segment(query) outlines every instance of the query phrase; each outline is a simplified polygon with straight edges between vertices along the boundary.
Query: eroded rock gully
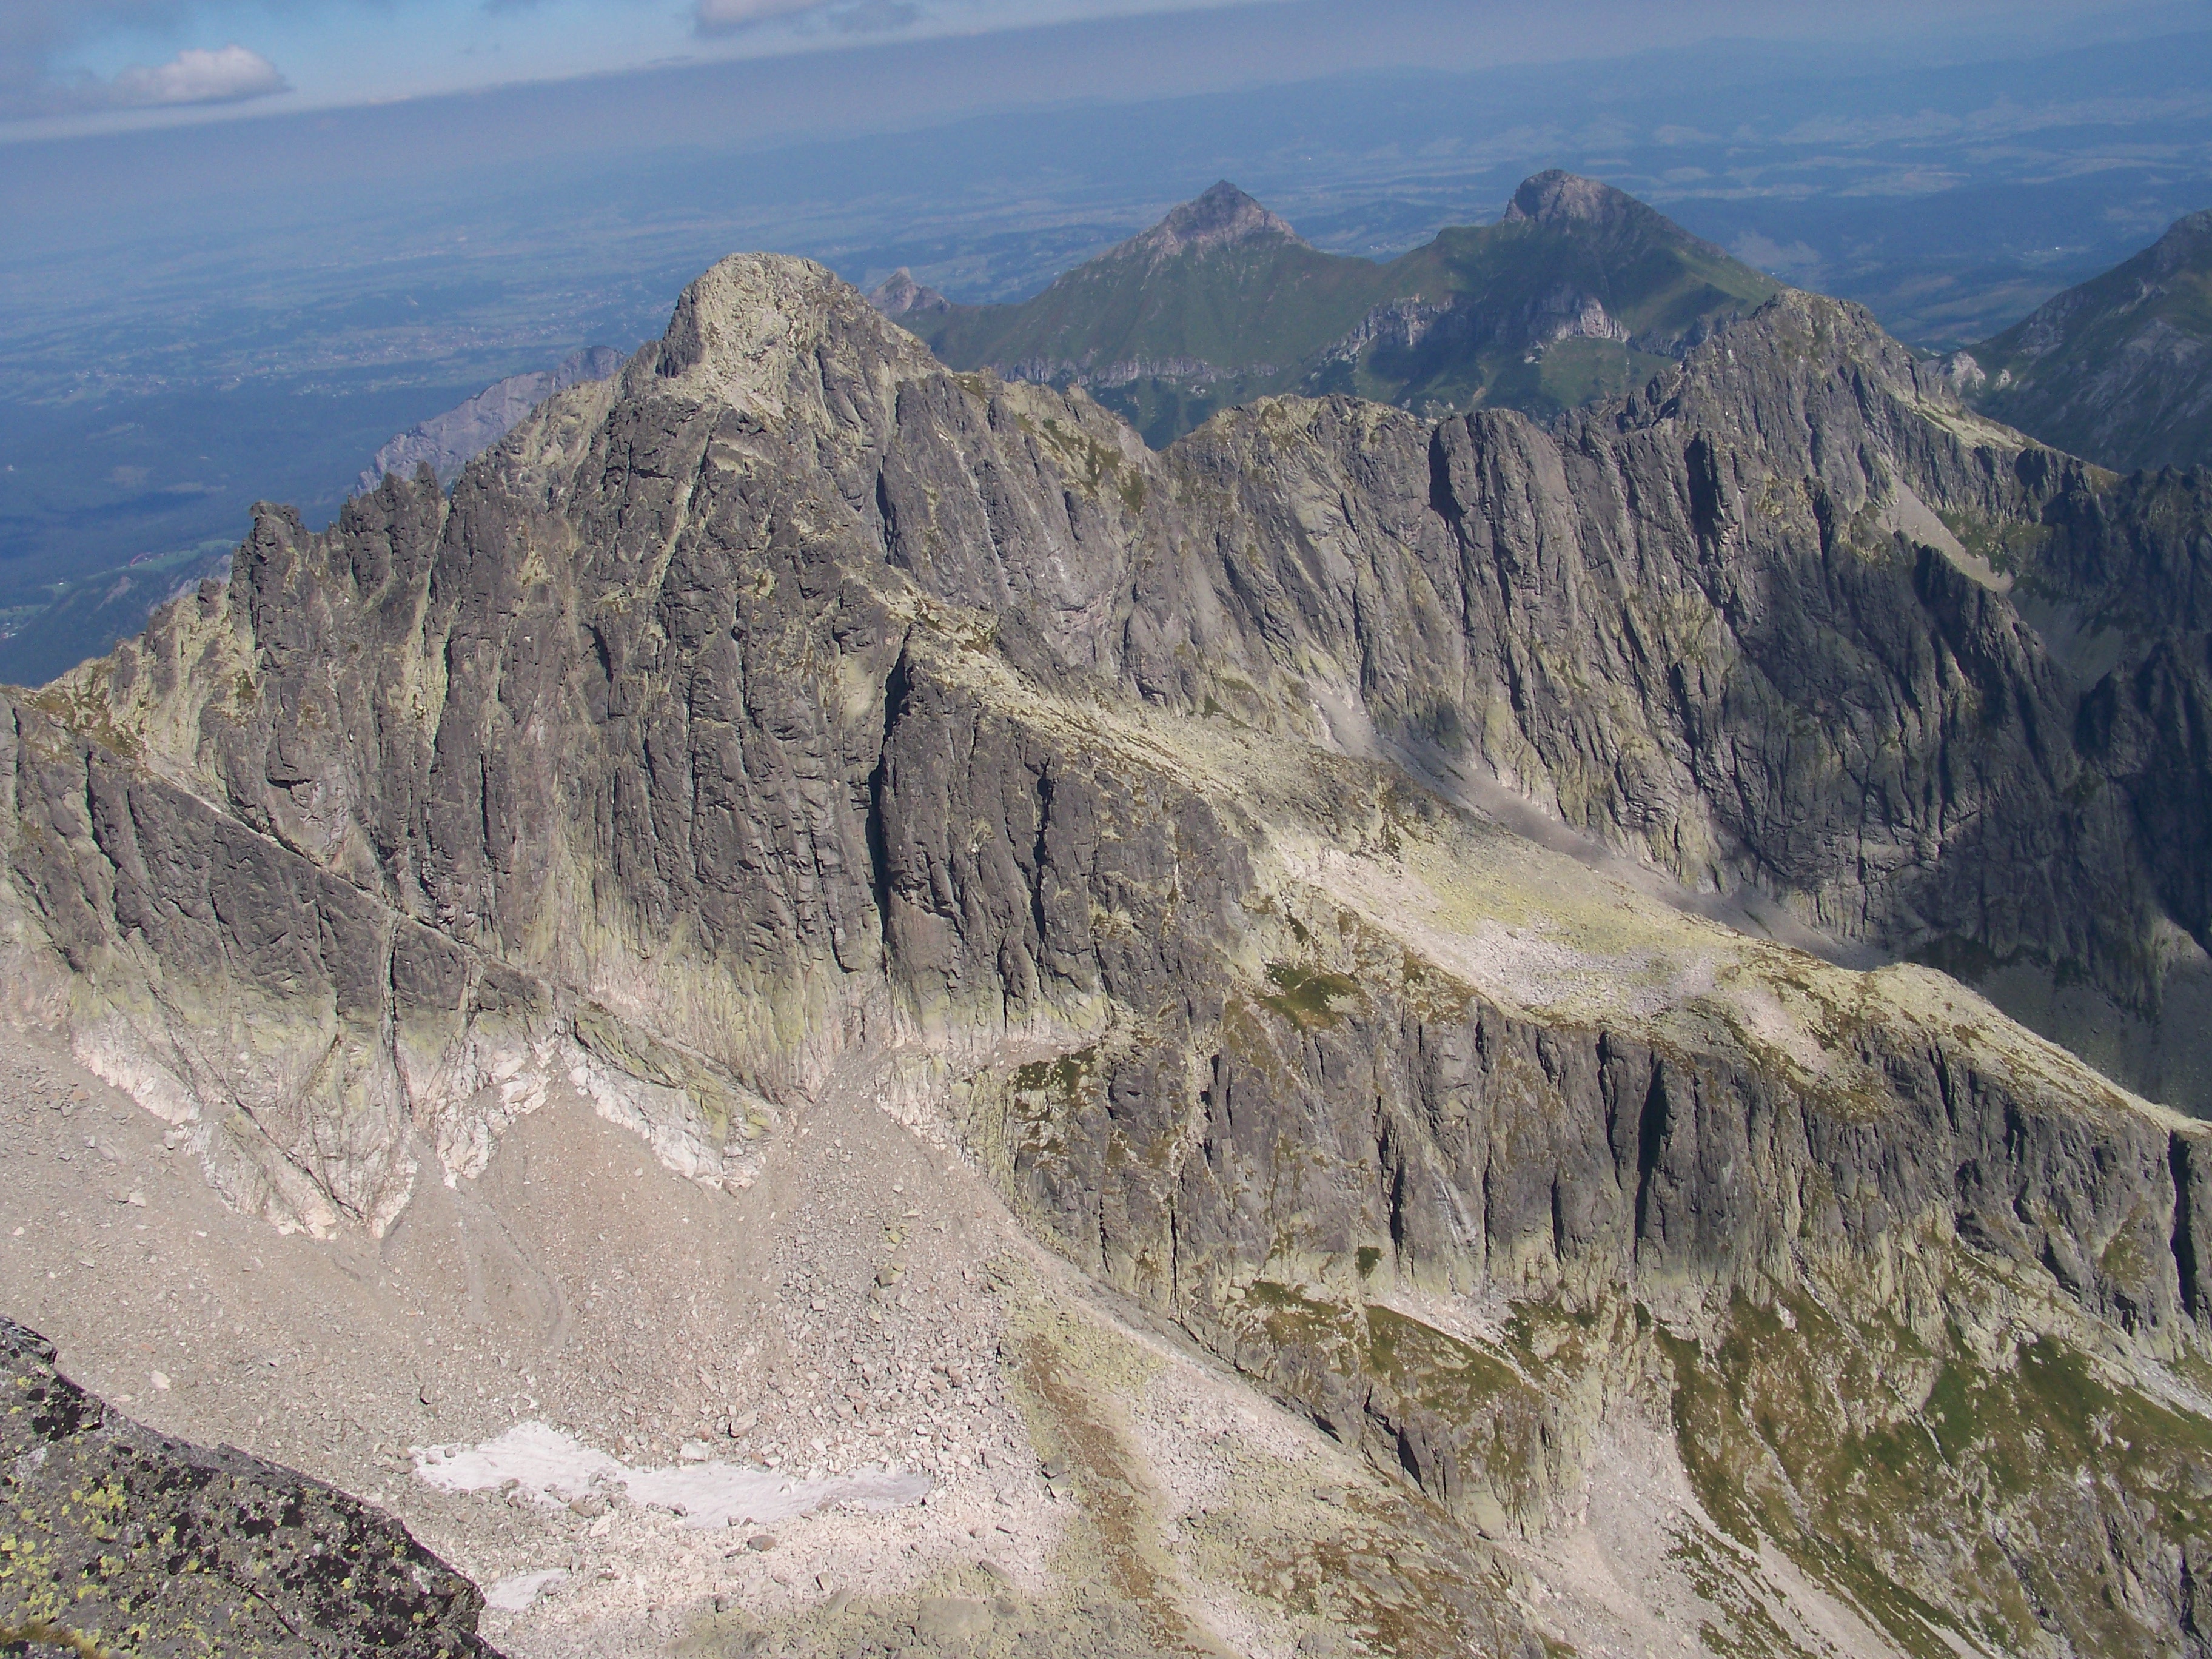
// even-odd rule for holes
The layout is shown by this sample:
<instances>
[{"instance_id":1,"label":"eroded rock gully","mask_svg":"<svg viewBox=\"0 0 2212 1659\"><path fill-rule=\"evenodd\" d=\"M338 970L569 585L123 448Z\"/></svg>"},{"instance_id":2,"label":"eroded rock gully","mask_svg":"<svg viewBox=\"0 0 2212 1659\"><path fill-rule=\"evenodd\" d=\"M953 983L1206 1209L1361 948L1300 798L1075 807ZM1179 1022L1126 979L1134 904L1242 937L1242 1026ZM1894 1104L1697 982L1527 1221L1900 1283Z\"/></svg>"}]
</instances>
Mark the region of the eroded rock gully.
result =
<instances>
[{"instance_id":1,"label":"eroded rock gully","mask_svg":"<svg viewBox=\"0 0 2212 1659\"><path fill-rule=\"evenodd\" d=\"M696 1181L743 1188L755 1146L841 1068L875 1067L896 1109L941 1121L1056 1248L1492 1534L1545 1528L1577 1505L1609 1413L1635 1407L1672 1420L1707 1510L1780 1547L1911 1650L1933 1618L2003 1648L2201 1651L2203 1345L2212 1327L2212 1157L2200 1127L2126 1091L1929 968L1851 972L1703 914L1756 897L1837 957L1916 955L1960 970L2148 1095L2204 1106L2207 667L2202 481L2115 480L1966 415L1936 378L1849 307L1788 294L1627 400L1544 429L1510 414L1433 422L1352 401L1263 401L1156 455L1083 397L949 374L818 267L760 257L717 265L617 381L562 393L442 495L431 477L388 478L321 536L264 508L230 580L163 612L143 639L8 708L6 935L17 1012L65 1024L80 1056L183 1130L232 1200L288 1227L386 1226L422 1180L480 1170L502 1128L566 1082ZM1960 1503L2037 1536L1962 1589L1915 1528ZM2087 1413L2146 1448L2068 1509L2074 1469L2049 1456ZM1503 785L1568 835L1547 848L1470 807ZM1834 1414L1856 1464L1808 1464L1793 1430Z\"/></svg>"}]
</instances>

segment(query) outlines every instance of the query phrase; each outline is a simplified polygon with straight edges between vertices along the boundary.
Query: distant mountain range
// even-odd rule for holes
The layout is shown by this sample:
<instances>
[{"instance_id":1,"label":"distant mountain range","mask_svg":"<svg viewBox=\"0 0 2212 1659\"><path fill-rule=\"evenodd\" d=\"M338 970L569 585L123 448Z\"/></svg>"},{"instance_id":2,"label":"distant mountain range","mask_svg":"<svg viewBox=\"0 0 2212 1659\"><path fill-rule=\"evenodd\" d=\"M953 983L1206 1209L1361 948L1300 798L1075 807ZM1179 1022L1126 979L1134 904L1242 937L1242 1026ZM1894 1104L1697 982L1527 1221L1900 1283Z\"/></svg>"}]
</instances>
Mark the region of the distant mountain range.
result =
<instances>
[{"instance_id":1,"label":"distant mountain range","mask_svg":"<svg viewBox=\"0 0 2212 1659\"><path fill-rule=\"evenodd\" d=\"M1951 371L1962 392L1982 411L2057 447L2118 471L2212 462L2212 210L2181 217L2156 244L2105 274L2065 291L2000 335L1950 359Z\"/></svg>"},{"instance_id":2,"label":"distant mountain range","mask_svg":"<svg viewBox=\"0 0 2212 1659\"><path fill-rule=\"evenodd\" d=\"M948 366L1084 388L1131 421L1156 447L1201 423L1218 410L1270 392L1345 392L1432 415L1493 405L1549 414L1624 391L1778 292L1779 284L1626 194L1595 180L1553 170L1524 181L1496 225L1447 228L1429 243L1385 264L1319 251L1255 198L1225 181L1020 304L963 307L897 271L869 296L878 310L922 337Z\"/></svg>"},{"instance_id":3,"label":"distant mountain range","mask_svg":"<svg viewBox=\"0 0 2212 1659\"><path fill-rule=\"evenodd\" d=\"M500 441L547 397L573 386L611 378L626 360L624 352L605 345L580 348L549 370L520 374L502 379L447 411L421 422L385 443L357 480L362 494L374 489L387 473L411 477L417 465L428 462L442 483L449 483L468 460Z\"/></svg>"},{"instance_id":4,"label":"distant mountain range","mask_svg":"<svg viewBox=\"0 0 2212 1659\"><path fill-rule=\"evenodd\" d=\"M1547 416L1637 387L1722 327L1781 293L1783 285L1613 187L1556 169L1524 181L1496 224L1447 228L1425 245L1386 263L1328 253L1311 246L1281 217L1226 180L1019 304L963 306L899 270L866 296L877 311L921 337L949 367L1085 389L1160 448L1220 410L1267 394L1343 392L1431 415L1498 406ZM2113 270L2056 296L2002 334L1948 357L1944 374L1968 405L2051 445L2117 471L2212 463L2212 210L2180 218L2156 244ZM0 614L0 683L39 684L138 630L150 608L226 570L227 544L211 543L100 571ZM615 374L626 354L592 345L545 370L510 376L386 441L357 480L363 492L427 462L444 485L556 391Z\"/></svg>"}]
</instances>

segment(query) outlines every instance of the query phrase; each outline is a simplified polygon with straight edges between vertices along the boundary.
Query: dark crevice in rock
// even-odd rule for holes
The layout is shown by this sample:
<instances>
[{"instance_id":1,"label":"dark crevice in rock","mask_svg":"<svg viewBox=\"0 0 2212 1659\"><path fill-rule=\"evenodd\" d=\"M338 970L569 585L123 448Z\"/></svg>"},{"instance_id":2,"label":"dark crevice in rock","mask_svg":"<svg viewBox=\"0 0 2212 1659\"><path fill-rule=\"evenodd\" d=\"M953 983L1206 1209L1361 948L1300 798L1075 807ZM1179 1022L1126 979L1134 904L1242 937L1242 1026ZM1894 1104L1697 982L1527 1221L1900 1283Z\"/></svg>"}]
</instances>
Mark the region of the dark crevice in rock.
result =
<instances>
[{"instance_id":1,"label":"dark crevice in rock","mask_svg":"<svg viewBox=\"0 0 2212 1659\"><path fill-rule=\"evenodd\" d=\"M891 908L893 871L886 827L887 799L893 735L908 709L910 690L908 661L902 648L885 682L883 696L884 709L876 763L868 776L867 808L864 826L866 844L870 863L870 888L874 901L882 944L884 972L894 972Z\"/></svg>"},{"instance_id":2,"label":"dark crevice in rock","mask_svg":"<svg viewBox=\"0 0 2212 1659\"><path fill-rule=\"evenodd\" d=\"M1725 498L1719 459L1711 436L1701 432L1692 439L1685 452L1686 474L1692 526L1708 549L1717 549L1724 535Z\"/></svg>"},{"instance_id":3,"label":"dark crevice in rock","mask_svg":"<svg viewBox=\"0 0 2212 1659\"><path fill-rule=\"evenodd\" d=\"M1046 969L1044 957L1050 935L1045 886L1051 866L1048 842L1054 805L1054 780L1048 766L1038 771L1035 787L1035 829L1030 852L1029 892L1031 924L1035 933L1037 971L1041 980Z\"/></svg>"},{"instance_id":4,"label":"dark crevice in rock","mask_svg":"<svg viewBox=\"0 0 2212 1659\"><path fill-rule=\"evenodd\" d=\"M1452 486L1450 473L1450 453L1444 439L1444 429L1441 427L1431 437L1429 447L1430 478L1429 507L1431 512L1445 523L1457 528L1462 516L1462 511Z\"/></svg>"},{"instance_id":5,"label":"dark crevice in rock","mask_svg":"<svg viewBox=\"0 0 2212 1659\"><path fill-rule=\"evenodd\" d=\"M1640 1110L1638 1130L1637 1176L1634 1204L1634 1228L1639 1249L1645 1242L1664 1243L1663 1238L1652 1241L1651 1209L1652 1189L1664 1143L1671 1121L1664 1067L1655 1060Z\"/></svg>"},{"instance_id":6,"label":"dark crevice in rock","mask_svg":"<svg viewBox=\"0 0 2212 1659\"><path fill-rule=\"evenodd\" d=\"M2169 1165L2173 1184L2174 1217L2171 1243L2178 1275L2180 1304L2185 1311L2201 1321L2212 1315L2212 1298L2202 1277L2207 1265L2199 1260L2196 1221L2199 1184L2197 1148L2178 1133L2169 1138Z\"/></svg>"}]
</instances>

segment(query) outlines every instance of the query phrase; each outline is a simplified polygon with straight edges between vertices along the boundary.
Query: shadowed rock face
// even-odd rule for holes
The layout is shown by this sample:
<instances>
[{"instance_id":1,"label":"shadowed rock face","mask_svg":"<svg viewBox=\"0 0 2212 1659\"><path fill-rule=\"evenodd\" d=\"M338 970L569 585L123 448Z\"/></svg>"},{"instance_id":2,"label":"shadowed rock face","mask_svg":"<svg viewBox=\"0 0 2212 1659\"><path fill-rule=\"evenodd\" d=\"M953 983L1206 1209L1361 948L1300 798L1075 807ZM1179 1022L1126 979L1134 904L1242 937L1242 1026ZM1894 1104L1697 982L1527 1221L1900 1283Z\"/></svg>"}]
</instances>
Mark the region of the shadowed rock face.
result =
<instances>
[{"instance_id":1,"label":"shadowed rock face","mask_svg":"<svg viewBox=\"0 0 2212 1659\"><path fill-rule=\"evenodd\" d=\"M2004 1643L2198 1651L2199 1504L2163 1506L2197 1433L2136 1367L2196 1364L2212 1322L2212 1168L2202 1128L2131 1097L1926 969L1856 975L1698 919L1723 895L1753 898L1843 947L1923 953L1992 974L2063 1028L2072 994L2135 1019L2134 1081L2199 1102L2205 1025L2179 1017L2206 937L2204 507L2186 481L2111 481L1973 417L1858 310L1790 294L1628 398L1547 430L1505 413L1432 422L1352 400L1265 400L1156 455L1087 398L949 374L818 266L744 257L708 272L620 380L557 397L453 488L390 479L320 537L265 509L227 588L208 587L112 657L11 707L6 915L15 996L177 1123L234 1199L286 1225L386 1224L426 1172L478 1169L499 1129L565 1076L698 1180L744 1182L750 1138L838 1073L876 1071L887 1097L943 1114L1044 1237L1482 1525L1547 1525L1607 1409L1651 1396L1702 1434L1711 1495L1833 1584L1865 1571L1911 1593L1876 1620L2010 1620ZM2081 1500L2046 1443L2074 1412L2039 1346L2083 1356L2154 1451ZM1926 1364L1966 1389L2038 1387L1937 1470L1882 1449L1931 1434ZM1917 1541L1968 1492L2045 1543L1971 1571ZM1796 1462L1832 1407L1898 1490L1875 1504L1848 1470ZM1754 1378L1775 1310L1825 1397ZM1576 856L1540 851L1468 807L1515 798ZM1492 1310L1455 1335L1417 1316L1425 1297Z\"/></svg>"},{"instance_id":2,"label":"shadowed rock face","mask_svg":"<svg viewBox=\"0 0 2212 1659\"><path fill-rule=\"evenodd\" d=\"M158 1436L118 1416L58 1370L53 1347L35 1334L0 1317L0 1372L9 1407L0 1423L0 1495L6 1501L9 1569L0 1588L0 1642L99 1654L269 1656L400 1655L422 1659L495 1655L474 1633L483 1601L473 1585L415 1542L404 1528L361 1502L303 1476L227 1448L215 1452Z\"/></svg>"}]
</instances>

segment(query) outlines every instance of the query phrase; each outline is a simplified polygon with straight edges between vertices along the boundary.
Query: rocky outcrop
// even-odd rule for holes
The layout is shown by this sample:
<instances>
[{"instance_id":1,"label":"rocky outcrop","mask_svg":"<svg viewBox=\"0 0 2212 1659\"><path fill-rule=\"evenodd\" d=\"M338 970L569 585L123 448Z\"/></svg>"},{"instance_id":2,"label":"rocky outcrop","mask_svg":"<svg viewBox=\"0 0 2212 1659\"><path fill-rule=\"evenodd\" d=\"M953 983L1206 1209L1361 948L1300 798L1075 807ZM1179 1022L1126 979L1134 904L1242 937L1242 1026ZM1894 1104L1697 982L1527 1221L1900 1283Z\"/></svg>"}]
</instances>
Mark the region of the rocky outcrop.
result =
<instances>
[{"instance_id":1,"label":"rocky outcrop","mask_svg":"<svg viewBox=\"0 0 2212 1659\"><path fill-rule=\"evenodd\" d=\"M212 1451L159 1436L123 1418L60 1373L53 1347L35 1334L0 1317L0 1368L9 1402L0 1440L0 1486L8 1510L7 1572L0 1579L0 1644L87 1653L343 1656L393 1654L423 1659L494 1655L475 1633L483 1597L389 1517L343 1493L229 1448Z\"/></svg>"},{"instance_id":2,"label":"rocky outcrop","mask_svg":"<svg viewBox=\"0 0 2212 1659\"><path fill-rule=\"evenodd\" d=\"M473 1168L506 1121L565 1077L698 1180L743 1182L750 1137L853 1066L960 1137L1059 1249L1378 1454L1481 1527L1540 1526L1571 1510L1595 1420L1623 1401L1739 1400L1730 1335L1783 1306L1847 1315L1809 1362L1824 1376L1900 1349L2016 1379L2045 1343L2106 1368L2126 1413L2212 1335L2204 1130L2127 1093L1925 968L1856 974L1702 917L1753 900L1832 954L1903 951L2084 986L2152 1024L2201 945L2203 620L2203 506L2169 482L2127 487L1969 416L1940 380L1850 307L1787 295L1631 397L1547 429L1505 412L1433 422L1352 399L1262 400L1158 454L1084 397L946 372L818 266L759 257L717 265L617 381L562 393L455 483L388 478L323 536L265 508L234 569L107 659L9 707L7 927L14 995L176 1123L240 1200L292 1224L386 1224L424 1175ZM2135 1579L2112 1641L2183 1644L2190 1571L2156 1498L2182 1431L2157 1429L2160 1453L2112 1488L2135 1533L2057 1515L2052 1474L2031 1458L2004 1501L2067 1538L2066 1598ZM1787 1459L1772 1492L1798 1559L1893 1534L1820 1498ZM1936 1408L1892 1365L1861 1427L1887 1434Z\"/></svg>"},{"instance_id":3,"label":"rocky outcrop","mask_svg":"<svg viewBox=\"0 0 2212 1659\"><path fill-rule=\"evenodd\" d=\"M896 321L910 316L926 316L950 310L950 301L935 289L916 282L908 268L901 267L868 293L868 302L880 313Z\"/></svg>"},{"instance_id":4,"label":"rocky outcrop","mask_svg":"<svg viewBox=\"0 0 2212 1659\"><path fill-rule=\"evenodd\" d=\"M1466 353L1496 349L1535 355L1567 339L1588 339L1629 343L1630 329L1607 313L1599 297L1567 284L1531 298L1516 312L1499 316L1490 307L1462 298L1436 305L1417 298L1393 300L1374 308L1346 336L1326 347L1321 356L1324 364L1356 365L1376 351L1409 355L1425 349L1432 354L1448 349Z\"/></svg>"},{"instance_id":5,"label":"rocky outcrop","mask_svg":"<svg viewBox=\"0 0 2212 1659\"><path fill-rule=\"evenodd\" d=\"M1259 242L1304 244L1289 223L1225 179L1199 197L1172 210L1160 222L1116 250L1157 264L1186 253L1202 253L1221 247Z\"/></svg>"},{"instance_id":6,"label":"rocky outcrop","mask_svg":"<svg viewBox=\"0 0 2212 1659\"><path fill-rule=\"evenodd\" d=\"M1631 198L1596 180L1553 168L1533 176L1521 183L1501 216L1508 223L1559 224L1579 222L1610 227L1641 207Z\"/></svg>"}]
</instances>

